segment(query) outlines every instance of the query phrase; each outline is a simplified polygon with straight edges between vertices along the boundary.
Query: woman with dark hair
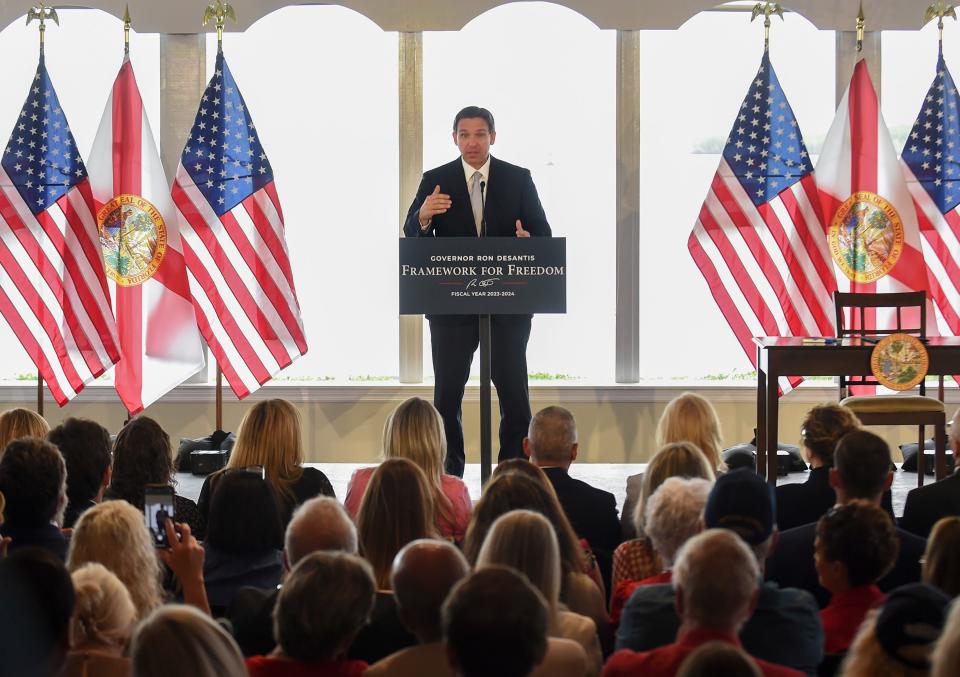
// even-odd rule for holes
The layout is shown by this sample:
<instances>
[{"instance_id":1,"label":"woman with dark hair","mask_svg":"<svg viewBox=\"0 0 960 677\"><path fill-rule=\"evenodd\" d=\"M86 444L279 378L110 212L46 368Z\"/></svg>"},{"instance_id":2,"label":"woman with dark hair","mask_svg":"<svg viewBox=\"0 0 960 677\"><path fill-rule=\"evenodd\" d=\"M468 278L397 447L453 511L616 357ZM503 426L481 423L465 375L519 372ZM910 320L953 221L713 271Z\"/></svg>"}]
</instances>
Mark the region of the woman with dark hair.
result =
<instances>
[{"instance_id":1,"label":"woman with dark hair","mask_svg":"<svg viewBox=\"0 0 960 677\"><path fill-rule=\"evenodd\" d=\"M283 569L282 559L283 533L276 497L270 484L259 474L245 470L231 470L223 475L213 491L208 519L203 572L210 606L214 614L224 612L241 586L248 586L265 589L275 588L279 584Z\"/></svg>"},{"instance_id":2,"label":"woman with dark hair","mask_svg":"<svg viewBox=\"0 0 960 677\"><path fill-rule=\"evenodd\" d=\"M155 420L143 415L129 421L118 434L113 447L113 466L111 484L104 494L104 500L122 499L142 511L144 507L145 488L146 484L163 484L176 487L172 450L169 436ZM183 496L175 495L173 520L178 523L185 523L189 525L194 536L198 539L203 540L205 530L195 502Z\"/></svg>"}]
</instances>

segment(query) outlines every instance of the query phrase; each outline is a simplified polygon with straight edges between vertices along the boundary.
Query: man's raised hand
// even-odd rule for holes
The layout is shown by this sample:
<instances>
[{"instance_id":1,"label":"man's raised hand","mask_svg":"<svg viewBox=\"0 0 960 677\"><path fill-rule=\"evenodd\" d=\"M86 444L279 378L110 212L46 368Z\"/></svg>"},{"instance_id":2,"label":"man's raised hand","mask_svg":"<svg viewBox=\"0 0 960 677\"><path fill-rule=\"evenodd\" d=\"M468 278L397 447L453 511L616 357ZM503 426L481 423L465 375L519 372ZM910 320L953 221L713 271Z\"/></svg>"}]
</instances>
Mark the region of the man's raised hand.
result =
<instances>
[{"instance_id":1,"label":"man's raised hand","mask_svg":"<svg viewBox=\"0 0 960 677\"><path fill-rule=\"evenodd\" d=\"M516 237L530 237L530 232L523 229L521 221L518 219L516 222Z\"/></svg>"},{"instance_id":2,"label":"man's raised hand","mask_svg":"<svg viewBox=\"0 0 960 677\"><path fill-rule=\"evenodd\" d=\"M437 185L432 193L426 197L419 211L418 217L420 226L423 228L427 226L435 215L446 213L452 205L452 203L449 195L441 193L439 184Z\"/></svg>"}]
</instances>

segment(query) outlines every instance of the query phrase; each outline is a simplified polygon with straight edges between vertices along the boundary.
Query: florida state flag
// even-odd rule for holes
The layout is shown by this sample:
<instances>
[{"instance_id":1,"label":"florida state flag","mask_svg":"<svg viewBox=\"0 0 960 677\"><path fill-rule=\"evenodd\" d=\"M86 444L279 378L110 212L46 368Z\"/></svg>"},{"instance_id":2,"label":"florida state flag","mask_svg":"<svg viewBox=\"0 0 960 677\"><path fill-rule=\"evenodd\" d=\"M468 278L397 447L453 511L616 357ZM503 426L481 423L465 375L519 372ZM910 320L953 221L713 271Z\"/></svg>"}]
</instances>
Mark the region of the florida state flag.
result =
<instances>
[{"instance_id":1,"label":"florida state flag","mask_svg":"<svg viewBox=\"0 0 960 677\"><path fill-rule=\"evenodd\" d=\"M936 319L930 299L927 268L924 264L916 215L899 160L879 109L877 96L864 60L860 59L826 138L815 172L816 180L829 249L834 266L839 290L861 293L927 291L927 334L936 335ZM888 314L895 311L881 309L867 312L864 330L895 327L895 318ZM920 318L904 316L904 324L918 326ZM857 318L848 318L847 326L853 327Z\"/></svg>"},{"instance_id":2,"label":"florida state flag","mask_svg":"<svg viewBox=\"0 0 960 677\"><path fill-rule=\"evenodd\" d=\"M192 303L176 218L162 166L129 59L125 58L108 99L88 163L100 238L114 305L122 355L115 372L116 390L131 416L137 413L205 366L202 347Z\"/></svg>"}]
</instances>

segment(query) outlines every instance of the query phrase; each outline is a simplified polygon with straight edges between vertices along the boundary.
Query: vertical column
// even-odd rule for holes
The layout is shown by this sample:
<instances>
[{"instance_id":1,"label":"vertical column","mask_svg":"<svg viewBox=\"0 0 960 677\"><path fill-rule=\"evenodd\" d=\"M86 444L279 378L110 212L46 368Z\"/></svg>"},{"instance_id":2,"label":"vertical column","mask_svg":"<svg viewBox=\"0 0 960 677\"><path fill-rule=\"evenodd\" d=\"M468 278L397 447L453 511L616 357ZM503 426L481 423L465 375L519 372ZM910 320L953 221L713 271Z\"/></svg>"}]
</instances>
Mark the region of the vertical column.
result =
<instances>
[{"instance_id":1,"label":"vertical column","mask_svg":"<svg viewBox=\"0 0 960 677\"><path fill-rule=\"evenodd\" d=\"M407 209L416 192L423 170L423 45L421 32L400 32L399 37L399 196L398 223L403 224ZM421 315L399 317L400 340L399 377L401 383L418 383L423 381L423 319Z\"/></svg>"},{"instance_id":2,"label":"vertical column","mask_svg":"<svg viewBox=\"0 0 960 677\"><path fill-rule=\"evenodd\" d=\"M168 183L172 185L186 139L192 126L199 102L206 84L206 34L160 34L160 151L161 159ZM188 379L186 383L208 383L208 370L202 370ZM204 344L205 357L209 366L211 355Z\"/></svg>"},{"instance_id":3,"label":"vertical column","mask_svg":"<svg viewBox=\"0 0 960 677\"><path fill-rule=\"evenodd\" d=\"M616 321L615 378L618 383L637 383L639 379L639 210L640 127L639 112L640 98L639 57L640 31L617 30L616 67Z\"/></svg>"},{"instance_id":4,"label":"vertical column","mask_svg":"<svg viewBox=\"0 0 960 677\"><path fill-rule=\"evenodd\" d=\"M839 104L852 76L854 68L861 57L866 59L869 72L877 93L878 100L881 100L881 31L865 31L861 53L856 51L856 31L836 31L836 87L835 101Z\"/></svg>"}]
</instances>

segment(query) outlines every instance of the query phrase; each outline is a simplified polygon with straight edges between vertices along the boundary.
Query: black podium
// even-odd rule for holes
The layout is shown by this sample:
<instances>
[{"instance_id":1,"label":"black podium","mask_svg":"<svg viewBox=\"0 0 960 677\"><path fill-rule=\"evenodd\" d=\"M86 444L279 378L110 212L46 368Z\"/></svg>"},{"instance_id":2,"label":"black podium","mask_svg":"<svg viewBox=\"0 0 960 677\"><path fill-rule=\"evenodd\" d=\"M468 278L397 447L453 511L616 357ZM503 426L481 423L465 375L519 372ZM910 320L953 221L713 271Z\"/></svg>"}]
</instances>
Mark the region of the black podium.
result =
<instances>
[{"instance_id":1,"label":"black podium","mask_svg":"<svg viewBox=\"0 0 960 677\"><path fill-rule=\"evenodd\" d=\"M490 353L490 315L498 314L566 313L566 238L445 238L401 238L399 242L399 314L458 315L478 315L480 319L480 365L481 480L484 485L491 474L492 452Z\"/></svg>"}]
</instances>

